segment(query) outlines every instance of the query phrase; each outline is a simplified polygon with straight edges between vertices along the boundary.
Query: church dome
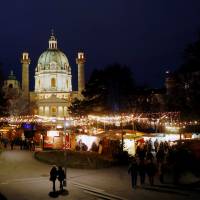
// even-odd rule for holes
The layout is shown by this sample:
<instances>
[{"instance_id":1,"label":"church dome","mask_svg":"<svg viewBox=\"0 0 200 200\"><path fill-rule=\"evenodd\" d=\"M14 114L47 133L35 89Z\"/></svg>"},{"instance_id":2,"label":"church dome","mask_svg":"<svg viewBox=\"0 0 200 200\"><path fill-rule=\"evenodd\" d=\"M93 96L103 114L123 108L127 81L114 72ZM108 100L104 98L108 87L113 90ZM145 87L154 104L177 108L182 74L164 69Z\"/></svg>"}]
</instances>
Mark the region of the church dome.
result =
<instances>
[{"instance_id":1,"label":"church dome","mask_svg":"<svg viewBox=\"0 0 200 200\"><path fill-rule=\"evenodd\" d=\"M68 92L72 91L72 81L71 68L69 64L68 60L65 54L57 48L57 41L55 37L52 32L52 34L49 40L49 48L40 55L42 56L39 57L37 65L35 69L35 92L47 92L51 93L52 91L55 92Z\"/></svg>"},{"instance_id":2,"label":"church dome","mask_svg":"<svg viewBox=\"0 0 200 200\"><path fill-rule=\"evenodd\" d=\"M41 70L57 69L67 69L65 68L69 66L69 64L68 60L64 53L57 49L48 49L48 50L42 53L38 60L38 66L40 69Z\"/></svg>"},{"instance_id":3,"label":"church dome","mask_svg":"<svg viewBox=\"0 0 200 200\"><path fill-rule=\"evenodd\" d=\"M41 54L38 60L37 66L36 68L36 72L39 72L45 70L65 70L70 71L69 63L67 58L65 54L57 48L57 41L54 35L52 34L49 40L49 47L46 51Z\"/></svg>"}]
</instances>

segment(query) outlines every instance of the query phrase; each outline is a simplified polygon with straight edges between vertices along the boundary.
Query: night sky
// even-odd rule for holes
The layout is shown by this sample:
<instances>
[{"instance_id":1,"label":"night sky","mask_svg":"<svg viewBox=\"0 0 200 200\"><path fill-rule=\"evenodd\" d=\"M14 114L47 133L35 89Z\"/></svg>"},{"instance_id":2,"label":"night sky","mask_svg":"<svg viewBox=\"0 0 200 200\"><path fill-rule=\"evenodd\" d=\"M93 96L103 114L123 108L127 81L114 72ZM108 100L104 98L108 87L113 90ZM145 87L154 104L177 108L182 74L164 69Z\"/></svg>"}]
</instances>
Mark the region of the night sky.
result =
<instances>
[{"instance_id":1,"label":"night sky","mask_svg":"<svg viewBox=\"0 0 200 200\"><path fill-rule=\"evenodd\" d=\"M78 50L84 50L87 58L86 69L86 78L88 79L93 69L105 67L107 64L111 64L116 62L130 66L137 82L141 84L147 83L154 87L158 87L162 86L166 69L173 70L178 68L182 60L182 56L183 50L187 44L196 40L200 26L200 0L15 0L1 1L0 12L0 62L4 64L6 77L12 68L20 80L21 78L21 71L20 56L23 51L29 51L32 62L30 68L31 89L33 89L34 83L34 70L38 59L40 55L48 46L48 41L52 27L58 40L58 47L67 55L74 75L77 71L75 60Z\"/></svg>"}]
</instances>

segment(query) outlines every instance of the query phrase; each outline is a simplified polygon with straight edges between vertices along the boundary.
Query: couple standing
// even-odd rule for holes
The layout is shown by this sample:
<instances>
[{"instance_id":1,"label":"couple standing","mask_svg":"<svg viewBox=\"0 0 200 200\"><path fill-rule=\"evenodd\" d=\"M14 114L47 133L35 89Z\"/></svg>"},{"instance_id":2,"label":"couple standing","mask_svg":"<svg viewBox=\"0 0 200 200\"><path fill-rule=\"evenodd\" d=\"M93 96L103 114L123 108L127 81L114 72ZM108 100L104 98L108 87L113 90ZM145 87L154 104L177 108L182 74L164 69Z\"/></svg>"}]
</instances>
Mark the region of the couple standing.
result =
<instances>
[{"instance_id":1,"label":"couple standing","mask_svg":"<svg viewBox=\"0 0 200 200\"><path fill-rule=\"evenodd\" d=\"M53 166L50 172L50 181L54 182L53 183L53 190L54 194L56 191L55 184L57 177L60 183L60 191L63 191L63 183L65 179L65 173L61 166L58 167L58 170L56 166Z\"/></svg>"}]
</instances>

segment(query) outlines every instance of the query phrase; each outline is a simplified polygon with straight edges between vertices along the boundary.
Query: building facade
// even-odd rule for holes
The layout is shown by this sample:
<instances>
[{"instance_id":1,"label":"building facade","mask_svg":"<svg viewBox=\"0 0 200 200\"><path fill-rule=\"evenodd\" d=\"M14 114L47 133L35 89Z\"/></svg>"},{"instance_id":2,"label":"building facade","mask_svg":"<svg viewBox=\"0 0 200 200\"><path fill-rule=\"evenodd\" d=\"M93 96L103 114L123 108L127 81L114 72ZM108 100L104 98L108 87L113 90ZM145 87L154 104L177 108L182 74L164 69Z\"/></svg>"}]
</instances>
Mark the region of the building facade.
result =
<instances>
[{"instance_id":1,"label":"building facade","mask_svg":"<svg viewBox=\"0 0 200 200\"><path fill-rule=\"evenodd\" d=\"M21 89L21 96L27 101L31 102L35 104L35 114L42 116L49 117L65 117L69 116L68 109L71 103L74 98L82 98L81 93L85 86L85 76L84 72L85 58L83 52L78 52L78 57L76 58L76 62L78 66L78 91L72 91L72 78L71 67L68 60L67 56L60 50L59 51L57 40L53 33L51 34L49 41L49 45L48 49L41 54L38 60L37 64L35 68L35 84L34 91L29 91L29 69L30 61L29 55L26 51L22 55L21 61L22 65L22 86L19 90ZM17 83L19 87L19 84L15 79L11 80L10 79L5 82L4 89L7 91L12 84L14 88Z\"/></svg>"}]
</instances>

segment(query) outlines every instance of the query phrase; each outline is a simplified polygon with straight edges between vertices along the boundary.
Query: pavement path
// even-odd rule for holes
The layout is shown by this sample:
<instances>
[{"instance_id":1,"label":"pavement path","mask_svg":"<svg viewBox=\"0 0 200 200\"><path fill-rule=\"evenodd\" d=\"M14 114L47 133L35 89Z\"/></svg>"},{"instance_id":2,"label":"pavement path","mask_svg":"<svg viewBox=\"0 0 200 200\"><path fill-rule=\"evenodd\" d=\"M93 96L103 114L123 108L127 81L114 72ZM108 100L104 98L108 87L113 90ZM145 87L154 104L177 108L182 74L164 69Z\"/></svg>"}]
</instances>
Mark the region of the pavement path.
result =
<instances>
[{"instance_id":1,"label":"pavement path","mask_svg":"<svg viewBox=\"0 0 200 200\"><path fill-rule=\"evenodd\" d=\"M119 200L129 200L136 199L140 200L171 199L169 200L178 199L199 199L200 195L199 191L192 191L181 190L173 187L171 188L162 187L159 185L151 188L148 184L143 187L138 187L136 190L132 190L130 183L130 178L127 172L127 167L114 167L112 168L94 170L78 169L67 169L67 189L69 193L68 195L64 194L57 197L60 200L64 199L75 200L98 200L102 199ZM52 166L40 162L34 159L33 152L21 150L9 150L1 153L0 158L0 199L4 200L3 196L8 200L42 200L53 199L49 195L52 186L49 180L49 172Z\"/></svg>"}]
</instances>

